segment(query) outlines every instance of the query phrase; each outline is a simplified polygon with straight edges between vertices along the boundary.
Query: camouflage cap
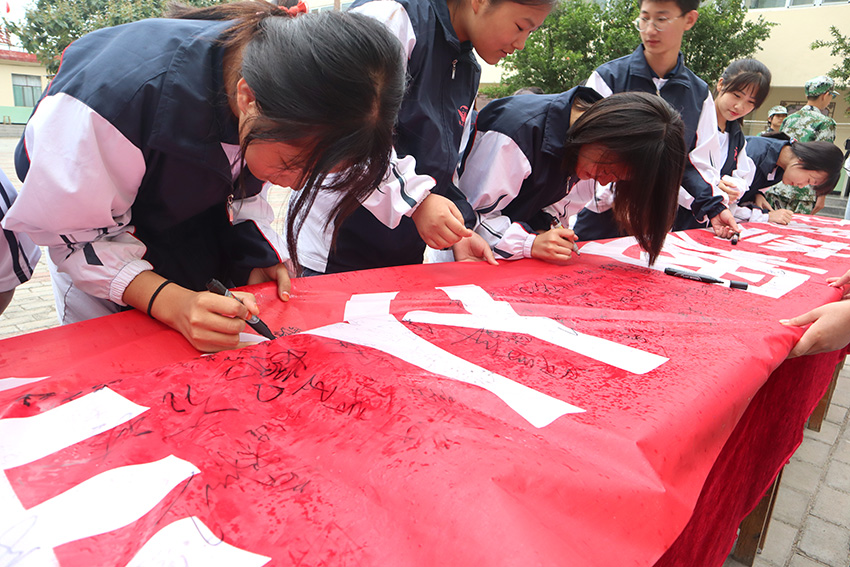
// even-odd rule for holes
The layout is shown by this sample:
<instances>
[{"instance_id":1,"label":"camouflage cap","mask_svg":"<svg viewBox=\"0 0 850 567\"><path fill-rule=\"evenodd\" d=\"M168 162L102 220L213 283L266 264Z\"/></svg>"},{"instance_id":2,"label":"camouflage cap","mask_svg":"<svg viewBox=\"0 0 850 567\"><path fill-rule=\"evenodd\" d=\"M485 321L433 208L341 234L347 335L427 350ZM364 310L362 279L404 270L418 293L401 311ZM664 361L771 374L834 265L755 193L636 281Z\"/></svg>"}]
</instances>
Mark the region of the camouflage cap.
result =
<instances>
[{"instance_id":1,"label":"camouflage cap","mask_svg":"<svg viewBox=\"0 0 850 567\"><path fill-rule=\"evenodd\" d=\"M788 113L787 108L781 105L776 105L771 108L768 112L768 119L775 115L779 114L783 114L787 115Z\"/></svg>"},{"instance_id":2,"label":"camouflage cap","mask_svg":"<svg viewBox=\"0 0 850 567\"><path fill-rule=\"evenodd\" d=\"M813 78L805 83L805 93L807 97L812 97L819 96L831 90L833 97L837 96L837 92L833 91L834 85L833 79L824 75Z\"/></svg>"}]
</instances>

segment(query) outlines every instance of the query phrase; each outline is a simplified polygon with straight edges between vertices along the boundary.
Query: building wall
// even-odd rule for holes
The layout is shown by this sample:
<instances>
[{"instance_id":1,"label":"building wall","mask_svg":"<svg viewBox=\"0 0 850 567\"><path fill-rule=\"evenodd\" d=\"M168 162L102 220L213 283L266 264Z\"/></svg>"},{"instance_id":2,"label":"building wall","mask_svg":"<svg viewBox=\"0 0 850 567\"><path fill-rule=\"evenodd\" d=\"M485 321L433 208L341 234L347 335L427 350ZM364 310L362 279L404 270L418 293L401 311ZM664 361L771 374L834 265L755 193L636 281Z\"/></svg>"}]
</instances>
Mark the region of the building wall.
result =
<instances>
[{"instance_id":1,"label":"building wall","mask_svg":"<svg viewBox=\"0 0 850 567\"><path fill-rule=\"evenodd\" d=\"M12 82L12 75L27 75L40 77L41 89L45 88L47 84L47 73L45 68L37 63L4 60L0 57L0 124L5 123L22 124L26 122L32 111L32 106L15 106Z\"/></svg>"},{"instance_id":2,"label":"building wall","mask_svg":"<svg viewBox=\"0 0 850 567\"><path fill-rule=\"evenodd\" d=\"M850 30L850 4L839 5L762 9L750 9L747 19L756 20L760 15L764 20L777 23L768 39L761 44L762 49L753 56L764 63L771 71L772 76L771 91L761 108L754 111L746 122L747 133L755 134L765 129L768 109L777 104L804 103L806 99L803 86L810 78L826 74L841 61L837 57L831 56L828 48L810 49L811 43L817 39L830 40L829 27L835 26L846 35ZM845 98L847 91L843 89L828 110L829 115L837 122L836 145L843 149L845 140L850 139L850 116Z\"/></svg>"},{"instance_id":3,"label":"building wall","mask_svg":"<svg viewBox=\"0 0 850 567\"><path fill-rule=\"evenodd\" d=\"M750 9L746 19L754 21L760 17L767 21L779 24L772 28L770 37L761 44L761 50L754 55L772 70L772 84L778 87L803 85L808 79L818 75L825 74L840 63L840 58L830 55L828 48L810 49L811 43L816 40L832 40L829 30L830 26L835 26L844 34L850 33L850 4L841 5L761 9Z\"/></svg>"}]
</instances>

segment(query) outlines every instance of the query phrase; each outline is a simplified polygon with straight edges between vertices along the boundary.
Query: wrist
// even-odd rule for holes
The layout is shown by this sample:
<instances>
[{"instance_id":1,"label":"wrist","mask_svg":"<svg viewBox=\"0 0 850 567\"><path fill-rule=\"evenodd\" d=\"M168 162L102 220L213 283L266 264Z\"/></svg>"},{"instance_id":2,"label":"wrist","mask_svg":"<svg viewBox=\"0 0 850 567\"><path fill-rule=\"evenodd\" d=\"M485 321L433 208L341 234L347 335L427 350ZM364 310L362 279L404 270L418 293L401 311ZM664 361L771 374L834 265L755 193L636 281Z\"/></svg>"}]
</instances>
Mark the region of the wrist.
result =
<instances>
[{"instance_id":1,"label":"wrist","mask_svg":"<svg viewBox=\"0 0 850 567\"><path fill-rule=\"evenodd\" d=\"M157 298L164 288L169 285L176 283L172 280L164 280L153 292L150 297L148 303L146 312L149 317L153 318L152 311L153 306Z\"/></svg>"}]
</instances>

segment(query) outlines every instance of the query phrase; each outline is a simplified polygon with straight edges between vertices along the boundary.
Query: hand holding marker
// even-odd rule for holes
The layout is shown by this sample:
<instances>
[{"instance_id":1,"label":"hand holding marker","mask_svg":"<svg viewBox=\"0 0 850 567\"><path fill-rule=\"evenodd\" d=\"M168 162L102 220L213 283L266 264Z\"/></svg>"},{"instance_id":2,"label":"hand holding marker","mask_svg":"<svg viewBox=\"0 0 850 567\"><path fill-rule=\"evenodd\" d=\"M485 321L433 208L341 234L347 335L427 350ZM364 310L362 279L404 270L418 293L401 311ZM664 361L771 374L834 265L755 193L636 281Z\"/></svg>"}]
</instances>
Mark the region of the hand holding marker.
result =
<instances>
[{"instance_id":1,"label":"hand holding marker","mask_svg":"<svg viewBox=\"0 0 850 567\"><path fill-rule=\"evenodd\" d=\"M249 319L246 320L247 324L253 328L259 334L269 339L274 339L276 338L267 325L255 315L251 315ZM239 299L232 294L221 282L213 278L207 282L206 288L211 292L220 295L233 298L242 303Z\"/></svg>"},{"instance_id":2,"label":"hand holding marker","mask_svg":"<svg viewBox=\"0 0 850 567\"><path fill-rule=\"evenodd\" d=\"M564 228L561 222L555 218L553 218L550 227L553 228ZM578 247L576 242L572 240L572 251L575 252L579 257L581 254Z\"/></svg>"},{"instance_id":3,"label":"hand holding marker","mask_svg":"<svg viewBox=\"0 0 850 567\"><path fill-rule=\"evenodd\" d=\"M736 179L725 174L721 179L721 182L718 186L722 191L726 192L729 197L729 210L734 213L735 208L737 208L737 201L741 198L742 194L738 186L738 183ZM738 242L740 233L734 233L731 237L731 244L735 246Z\"/></svg>"}]
</instances>

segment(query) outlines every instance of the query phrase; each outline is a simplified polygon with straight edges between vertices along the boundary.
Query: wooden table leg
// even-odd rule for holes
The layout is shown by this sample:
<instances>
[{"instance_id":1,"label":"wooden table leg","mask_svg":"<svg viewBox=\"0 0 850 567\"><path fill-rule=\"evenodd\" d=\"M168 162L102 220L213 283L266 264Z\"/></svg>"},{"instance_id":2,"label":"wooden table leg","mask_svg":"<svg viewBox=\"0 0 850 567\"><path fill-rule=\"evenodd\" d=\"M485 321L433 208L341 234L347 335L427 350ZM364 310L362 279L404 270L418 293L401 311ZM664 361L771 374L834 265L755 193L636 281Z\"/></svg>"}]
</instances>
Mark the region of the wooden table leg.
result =
<instances>
[{"instance_id":1,"label":"wooden table leg","mask_svg":"<svg viewBox=\"0 0 850 567\"><path fill-rule=\"evenodd\" d=\"M772 513L782 474L781 470L773 483L757 506L742 522L736 543L731 555L735 560L748 566L752 566L756 555L763 547Z\"/></svg>"},{"instance_id":2,"label":"wooden table leg","mask_svg":"<svg viewBox=\"0 0 850 567\"><path fill-rule=\"evenodd\" d=\"M807 423L807 428L814 431L819 432L828 410L835 387L837 382L838 376L844 365L845 358L842 358L836 366L834 374L827 391L811 415Z\"/></svg>"}]
</instances>

